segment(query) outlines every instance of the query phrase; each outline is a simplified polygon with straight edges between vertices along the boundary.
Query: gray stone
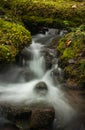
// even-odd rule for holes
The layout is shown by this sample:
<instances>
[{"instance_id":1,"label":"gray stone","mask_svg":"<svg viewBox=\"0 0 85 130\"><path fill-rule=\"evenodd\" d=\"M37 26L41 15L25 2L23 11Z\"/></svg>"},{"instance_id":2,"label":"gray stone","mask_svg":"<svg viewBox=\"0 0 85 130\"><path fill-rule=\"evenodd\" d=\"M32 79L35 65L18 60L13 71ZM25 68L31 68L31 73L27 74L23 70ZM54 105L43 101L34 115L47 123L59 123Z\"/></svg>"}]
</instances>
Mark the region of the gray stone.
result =
<instances>
[{"instance_id":1,"label":"gray stone","mask_svg":"<svg viewBox=\"0 0 85 130\"><path fill-rule=\"evenodd\" d=\"M35 89L34 87L35 92L39 94L39 93L44 95L47 94L48 90L48 88L45 82L40 82L36 84Z\"/></svg>"},{"instance_id":2,"label":"gray stone","mask_svg":"<svg viewBox=\"0 0 85 130\"><path fill-rule=\"evenodd\" d=\"M70 64L74 64L76 61L73 59L69 59L68 63Z\"/></svg>"}]
</instances>

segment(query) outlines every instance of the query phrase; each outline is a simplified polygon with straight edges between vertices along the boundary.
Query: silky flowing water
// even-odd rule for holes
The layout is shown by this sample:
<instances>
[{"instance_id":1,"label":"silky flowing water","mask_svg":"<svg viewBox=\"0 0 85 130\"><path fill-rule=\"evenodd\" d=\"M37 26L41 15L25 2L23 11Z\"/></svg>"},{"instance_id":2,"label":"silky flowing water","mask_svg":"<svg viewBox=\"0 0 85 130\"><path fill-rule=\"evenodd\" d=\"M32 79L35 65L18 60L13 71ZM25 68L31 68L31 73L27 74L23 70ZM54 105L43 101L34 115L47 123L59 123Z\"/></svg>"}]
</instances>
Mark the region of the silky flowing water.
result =
<instances>
[{"instance_id":1,"label":"silky flowing water","mask_svg":"<svg viewBox=\"0 0 85 130\"><path fill-rule=\"evenodd\" d=\"M12 65L9 69L4 72L0 74L0 102L5 102L9 103L28 105L34 103L40 103L45 102L50 104L54 107L55 111L55 123L56 121L56 116L59 122L61 122L60 125L64 125L65 124L74 117L77 113L76 106L73 100L74 100L73 97L74 92L70 92L62 90L61 83L59 82L55 85L52 78L51 74L54 68L58 68L57 69L61 74L61 70L58 66L57 62L56 60L56 64L54 64L51 70L46 70L46 62L44 57L41 53L44 47L45 49L46 44L42 44L44 41L44 43L46 42L49 44L52 39L54 36L54 34L48 33L52 30L50 30L44 34L38 34L33 36L32 39L32 45L31 43L30 47L26 48L26 52L27 51L31 53L31 59L27 61L26 60L26 65L22 67L20 67L16 65ZM35 92L35 85L41 81L45 82L48 88L48 92L46 93L45 93L41 91L38 93ZM30 69L31 75L25 75L30 77L29 79L31 80L27 81L26 82L24 74L25 72L29 72ZM74 99L76 100L75 102L77 103L79 99ZM80 103L79 105L81 105ZM61 36L61 33L60 34ZM72 94L72 97L71 96ZM76 95L75 96L76 98Z\"/></svg>"}]
</instances>

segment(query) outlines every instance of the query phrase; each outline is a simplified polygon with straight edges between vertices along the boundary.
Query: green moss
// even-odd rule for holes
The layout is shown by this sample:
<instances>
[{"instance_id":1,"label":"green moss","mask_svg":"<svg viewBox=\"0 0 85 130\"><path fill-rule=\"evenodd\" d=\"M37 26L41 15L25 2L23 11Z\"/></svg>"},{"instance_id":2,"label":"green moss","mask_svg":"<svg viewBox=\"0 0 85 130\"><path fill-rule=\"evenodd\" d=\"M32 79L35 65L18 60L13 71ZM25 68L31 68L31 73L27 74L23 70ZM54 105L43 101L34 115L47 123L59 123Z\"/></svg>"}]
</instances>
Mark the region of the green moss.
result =
<instances>
[{"instance_id":1,"label":"green moss","mask_svg":"<svg viewBox=\"0 0 85 130\"><path fill-rule=\"evenodd\" d=\"M84 20L85 14L85 9L84 7L85 3L83 0L82 2L69 0L54 0L56 1L50 0L41 0L43 1L37 0L38 1L32 0L9 0L5 1L2 1L2 5L5 10L5 14L8 18L7 17L8 21L10 19L13 21L22 21L26 23L28 23L30 18L30 21L31 19L33 24L40 23L44 25L44 21L48 26L50 22L51 27L52 26L56 26L55 27L59 25L59 26L61 25L65 27L73 26L77 26L83 23L85 23L85 18ZM76 8L74 9L71 7L74 5L76 5ZM34 17L36 18L31 18ZM37 19L38 17L38 21ZM52 21L49 21L50 20ZM68 22L65 22L66 21Z\"/></svg>"},{"instance_id":2,"label":"green moss","mask_svg":"<svg viewBox=\"0 0 85 130\"><path fill-rule=\"evenodd\" d=\"M85 82L85 61L83 58L84 62L84 63L79 64L81 63L77 64L79 63L76 64L65 66L64 70L67 76L65 77L68 79L70 79L70 81L73 80L75 80L73 81L77 84L77 88L79 86L83 86L84 88Z\"/></svg>"},{"instance_id":3,"label":"green moss","mask_svg":"<svg viewBox=\"0 0 85 130\"><path fill-rule=\"evenodd\" d=\"M46 26L53 27L58 27L56 26L61 27L62 27L62 20L61 20L57 18L56 19L50 18L46 18L35 16L30 16L24 15L22 18L22 20L26 27L28 27L30 29L34 28L33 27L37 28L38 27ZM58 22L58 26L57 24Z\"/></svg>"},{"instance_id":4,"label":"green moss","mask_svg":"<svg viewBox=\"0 0 85 130\"><path fill-rule=\"evenodd\" d=\"M22 48L30 44L31 42L30 32L27 30L21 25L17 24L4 21L1 19L0 20L0 33L1 37L4 37L0 39L0 44L4 44L3 43L11 45L11 44L15 46L15 48L20 49L24 49Z\"/></svg>"},{"instance_id":5,"label":"green moss","mask_svg":"<svg viewBox=\"0 0 85 130\"><path fill-rule=\"evenodd\" d=\"M70 48L66 48L64 52L63 53L62 59L63 58L65 58L70 59L74 57L75 56L75 52Z\"/></svg>"},{"instance_id":6,"label":"green moss","mask_svg":"<svg viewBox=\"0 0 85 130\"><path fill-rule=\"evenodd\" d=\"M10 5L11 1L12 0L4 0L0 2L0 5L5 8L10 8L11 4Z\"/></svg>"},{"instance_id":7,"label":"green moss","mask_svg":"<svg viewBox=\"0 0 85 130\"><path fill-rule=\"evenodd\" d=\"M14 46L0 45L0 62L5 62L5 63L9 62L13 62L15 59L16 53L17 53L15 48L14 47Z\"/></svg>"},{"instance_id":8,"label":"green moss","mask_svg":"<svg viewBox=\"0 0 85 130\"><path fill-rule=\"evenodd\" d=\"M4 15L5 13L4 9L1 7L0 8L0 15Z\"/></svg>"},{"instance_id":9,"label":"green moss","mask_svg":"<svg viewBox=\"0 0 85 130\"><path fill-rule=\"evenodd\" d=\"M85 59L81 59L78 63L79 64L79 68L81 72L81 74L82 72L85 78Z\"/></svg>"},{"instance_id":10,"label":"green moss","mask_svg":"<svg viewBox=\"0 0 85 130\"><path fill-rule=\"evenodd\" d=\"M60 55L60 59L61 63L59 64L63 64L63 67L66 74L66 79L69 79L70 77L70 81L72 80L76 82L77 86L84 86L85 82L85 56L84 58L85 54L85 25L81 25L81 26L73 30L73 32L71 32L65 35L59 42L57 49L59 51ZM73 62L74 63L69 63L69 62L72 58ZM68 43L70 40L70 44L68 46Z\"/></svg>"},{"instance_id":11,"label":"green moss","mask_svg":"<svg viewBox=\"0 0 85 130\"><path fill-rule=\"evenodd\" d=\"M28 5L27 7L28 4L26 4L27 2L27 1L23 3L24 5L24 7L23 7L22 3L21 6L19 5L21 4L17 5L21 7L20 13L21 11L22 13L20 14L24 15L22 16L27 15L29 19L30 16L36 16L36 19L38 16L40 20L42 16L43 19L45 23L45 19L46 21L48 17L49 18L53 20L51 21L56 21L52 23L54 27L54 23L56 23L56 27L59 24L60 26L61 23L61 25L66 27L69 26L76 26L80 24L85 22L83 18L85 15L85 11L84 6L82 3L82 8L79 3L72 2L68 2L67 0L67 2L62 0L60 3L59 1L53 2L54 1L50 2L46 2L48 1L42 2L38 1L35 3L36 2L29 3L29 7ZM75 4L77 4L78 7L75 9L70 8ZM64 22L64 21L68 21L68 25ZM24 8L26 6L26 8L27 9L22 9ZM49 26L49 21L47 22L48 24ZM17 8L17 12L19 11ZM34 21L35 23L35 18ZM25 11L25 14L24 13ZM32 20L33 22L33 19ZM60 24L59 23L60 22Z\"/></svg>"},{"instance_id":12,"label":"green moss","mask_svg":"<svg viewBox=\"0 0 85 130\"><path fill-rule=\"evenodd\" d=\"M83 29L80 28L84 26L82 26L80 27L78 28L77 28L75 32L72 32L68 34L61 39L57 48L58 51L62 54L62 58L67 58L67 59L71 58L75 58L79 56L79 53L83 50L81 49L85 48L85 43L84 45L85 39L85 32L81 30ZM70 45L67 45L69 41L71 41Z\"/></svg>"},{"instance_id":13,"label":"green moss","mask_svg":"<svg viewBox=\"0 0 85 130\"><path fill-rule=\"evenodd\" d=\"M10 61L12 61L14 60L14 56L25 47L29 45L31 43L31 39L30 32L27 30L21 25L5 21L2 19L0 19L0 45L1 49L0 56L1 57L0 60L3 60L1 59L5 60L7 57L7 61L9 61L9 57L10 57ZM11 49L16 48L13 50ZM9 53L11 54L8 55L8 53ZM4 54L5 51L5 56ZM12 59L13 56L13 60ZM15 52L17 53L14 53ZM7 53L7 56L6 54Z\"/></svg>"}]
</instances>

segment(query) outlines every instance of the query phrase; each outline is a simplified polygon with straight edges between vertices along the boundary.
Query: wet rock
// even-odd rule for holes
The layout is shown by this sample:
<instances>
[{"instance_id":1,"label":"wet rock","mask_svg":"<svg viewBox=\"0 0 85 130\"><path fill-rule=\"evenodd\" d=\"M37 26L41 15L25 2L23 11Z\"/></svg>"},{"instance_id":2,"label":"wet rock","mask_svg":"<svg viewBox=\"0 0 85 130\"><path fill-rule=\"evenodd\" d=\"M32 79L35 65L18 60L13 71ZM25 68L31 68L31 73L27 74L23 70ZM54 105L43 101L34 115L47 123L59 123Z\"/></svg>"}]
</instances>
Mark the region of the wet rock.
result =
<instances>
[{"instance_id":1,"label":"wet rock","mask_svg":"<svg viewBox=\"0 0 85 130\"><path fill-rule=\"evenodd\" d=\"M33 110L31 118L31 123L30 127L32 130L39 129L39 130L41 129L45 130L43 129L47 129L47 130L51 128L52 126L53 121L54 119L55 113L53 108L51 107L47 107L42 109L37 109Z\"/></svg>"},{"instance_id":2,"label":"wet rock","mask_svg":"<svg viewBox=\"0 0 85 130\"><path fill-rule=\"evenodd\" d=\"M0 103L0 107L1 107L3 112L2 112L7 118L7 119L15 124L16 124L16 127L17 125L19 129L22 130L23 129L24 130L28 130L29 129L30 119L32 111L32 110L33 109L28 106L21 104L21 105L9 103L5 104L7 103L2 103L1 105ZM17 129L12 129L15 130ZM9 130L8 128L7 130Z\"/></svg>"},{"instance_id":3,"label":"wet rock","mask_svg":"<svg viewBox=\"0 0 85 130\"><path fill-rule=\"evenodd\" d=\"M15 124L3 117L0 117L0 130L19 130L18 126L17 128Z\"/></svg>"},{"instance_id":4,"label":"wet rock","mask_svg":"<svg viewBox=\"0 0 85 130\"><path fill-rule=\"evenodd\" d=\"M19 111L15 112L15 114L11 113L8 114L8 118L14 122L15 122L16 125L20 127L18 128L24 128L22 129L28 130L30 126L30 121L32 120L30 120L32 112L29 108L28 110L24 111L26 110L23 111L23 109L20 113Z\"/></svg>"},{"instance_id":5,"label":"wet rock","mask_svg":"<svg viewBox=\"0 0 85 130\"><path fill-rule=\"evenodd\" d=\"M56 68L52 71L51 75L52 73L52 77L55 84L60 83L64 82L63 81L63 73L61 69L60 68Z\"/></svg>"},{"instance_id":6,"label":"wet rock","mask_svg":"<svg viewBox=\"0 0 85 130\"><path fill-rule=\"evenodd\" d=\"M32 58L32 54L30 50L27 48L26 48L22 50L21 54L26 61L31 59Z\"/></svg>"},{"instance_id":7,"label":"wet rock","mask_svg":"<svg viewBox=\"0 0 85 130\"><path fill-rule=\"evenodd\" d=\"M14 106L10 104L9 105L7 104L2 104L3 106L3 110L8 119L13 122L20 128L24 130L42 130L40 129L46 130L50 130L51 126L52 126L55 115L55 111L53 107L50 104L41 102L42 103L36 103L28 105L27 106L22 104L22 105L17 106L17 104L14 105ZM10 130L9 128L8 130ZM14 130L16 130L15 128Z\"/></svg>"},{"instance_id":8,"label":"wet rock","mask_svg":"<svg viewBox=\"0 0 85 130\"><path fill-rule=\"evenodd\" d=\"M80 87L77 83L77 81L76 83L74 79L67 79L66 82L66 87L74 90L82 90L83 88L84 87L80 85Z\"/></svg>"},{"instance_id":9,"label":"wet rock","mask_svg":"<svg viewBox=\"0 0 85 130\"><path fill-rule=\"evenodd\" d=\"M57 59L56 56L57 54L55 50L53 49L45 48L47 49L43 49L41 53L44 57L45 59L46 64L46 68L47 70L52 68L53 65L57 63Z\"/></svg>"},{"instance_id":10,"label":"wet rock","mask_svg":"<svg viewBox=\"0 0 85 130\"><path fill-rule=\"evenodd\" d=\"M44 94L44 95L48 92L48 88L46 83L44 82L41 82L37 83L34 89L37 94Z\"/></svg>"},{"instance_id":11,"label":"wet rock","mask_svg":"<svg viewBox=\"0 0 85 130\"><path fill-rule=\"evenodd\" d=\"M75 64L77 62L73 59L69 59L68 62L70 64Z\"/></svg>"},{"instance_id":12,"label":"wet rock","mask_svg":"<svg viewBox=\"0 0 85 130\"><path fill-rule=\"evenodd\" d=\"M26 69L22 72L23 78L24 76L25 81L29 81L32 80L37 77L34 73L34 71L33 73L30 69Z\"/></svg>"},{"instance_id":13,"label":"wet rock","mask_svg":"<svg viewBox=\"0 0 85 130\"><path fill-rule=\"evenodd\" d=\"M47 28L49 27L44 27L42 28L41 28L39 33L45 34L49 29Z\"/></svg>"},{"instance_id":14,"label":"wet rock","mask_svg":"<svg viewBox=\"0 0 85 130\"><path fill-rule=\"evenodd\" d=\"M26 66L28 61L31 60L32 56L31 51L27 48L25 48L19 53L18 54L16 57L16 63L21 66Z\"/></svg>"},{"instance_id":15,"label":"wet rock","mask_svg":"<svg viewBox=\"0 0 85 130\"><path fill-rule=\"evenodd\" d=\"M52 59L49 55L45 57L46 61L46 68L47 70L52 68Z\"/></svg>"},{"instance_id":16,"label":"wet rock","mask_svg":"<svg viewBox=\"0 0 85 130\"><path fill-rule=\"evenodd\" d=\"M36 41L36 42L40 43L44 45L50 46L53 47L51 45L53 42L55 35L57 37L56 40L57 42L59 38L59 33L58 35L59 30L57 29L48 29L48 32L43 30L43 31L40 32L44 34L47 32L49 34L44 36L46 37L41 37L37 40ZM46 30L47 30L47 29L46 28Z\"/></svg>"}]
</instances>

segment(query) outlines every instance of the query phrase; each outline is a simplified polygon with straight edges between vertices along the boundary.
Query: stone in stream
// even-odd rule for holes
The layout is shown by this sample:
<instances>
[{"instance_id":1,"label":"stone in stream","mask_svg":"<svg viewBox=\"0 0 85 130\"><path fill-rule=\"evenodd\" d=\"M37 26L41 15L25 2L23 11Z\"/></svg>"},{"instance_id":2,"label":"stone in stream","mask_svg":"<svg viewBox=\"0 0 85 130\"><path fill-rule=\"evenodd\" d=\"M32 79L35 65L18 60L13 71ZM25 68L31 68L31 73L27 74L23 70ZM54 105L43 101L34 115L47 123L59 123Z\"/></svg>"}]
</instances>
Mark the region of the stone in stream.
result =
<instances>
[{"instance_id":1,"label":"stone in stream","mask_svg":"<svg viewBox=\"0 0 85 130\"><path fill-rule=\"evenodd\" d=\"M2 107L4 111L2 112L6 114L7 119L15 123L17 127L18 126L20 129L21 130L30 130L28 129L33 130L52 130L49 128L52 128L52 126L55 116L55 111L53 107L49 104L47 103L42 102L38 103L32 103L28 105L23 105L23 104L19 106L16 105L18 104L13 105L13 107L10 103L9 105L7 104L3 104ZM17 129L6 129L9 130L19 130Z\"/></svg>"},{"instance_id":2,"label":"stone in stream","mask_svg":"<svg viewBox=\"0 0 85 130\"><path fill-rule=\"evenodd\" d=\"M54 82L54 84L63 83L64 79L63 81L63 73L60 68L54 68L51 74Z\"/></svg>"},{"instance_id":3,"label":"stone in stream","mask_svg":"<svg viewBox=\"0 0 85 130\"><path fill-rule=\"evenodd\" d=\"M3 117L0 117L0 130L19 130L18 126L17 128L16 125L14 124L10 121Z\"/></svg>"},{"instance_id":4,"label":"stone in stream","mask_svg":"<svg viewBox=\"0 0 85 130\"><path fill-rule=\"evenodd\" d=\"M20 65L21 66L26 66L28 61L31 60L32 56L31 51L27 48L26 47L19 53L18 54L16 57L16 63Z\"/></svg>"},{"instance_id":5,"label":"stone in stream","mask_svg":"<svg viewBox=\"0 0 85 130\"><path fill-rule=\"evenodd\" d=\"M50 130L51 127L52 129L53 120L54 122L55 113L54 109L52 107L48 106L47 107L39 109L39 107L37 110L37 108L32 111L31 121L30 128L32 130L43 130L41 129L46 130Z\"/></svg>"},{"instance_id":6,"label":"stone in stream","mask_svg":"<svg viewBox=\"0 0 85 130\"><path fill-rule=\"evenodd\" d=\"M9 113L7 113L7 116L9 120L11 120L16 123L15 124L20 128L20 130L24 129L24 130L28 130L30 126L30 122L31 121L30 118L31 118L31 114L32 114L32 112L31 109L28 108L28 110L24 110L24 108L23 108L23 111L22 108L16 109L16 110L13 110L13 108L12 108L12 111L10 111ZM23 106L24 107L24 106Z\"/></svg>"},{"instance_id":7,"label":"stone in stream","mask_svg":"<svg viewBox=\"0 0 85 130\"><path fill-rule=\"evenodd\" d=\"M25 68L22 73L22 74L24 78L26 82L27 80L27 82L36 78L37 77L35 73L29 69L27 68L28 69Z\"/></svg>"},{"instance_id":8,"label":"stone in stream","mask_svg":"<svg viewBox=\"0 0 85 130\"><path fill-rule=\"evenodd\" d=\"M39 33L44 34L49 30L48 27L44 27L40 29Z\"/></svg>"},{"instance_id":9,"label":"stone in stream","mask_svg":"<svg viewBox=\"0 0 85 130\"><path fill-rule=\"evenodd\" d=\"M34 91L38 94L43 94L43 95L47 94L48 90L47 84L46 83L41 81L42 82L37 83L35 86Z\"/></svg>"},{"instance_id":10,"label":"stone in stream","mask_svg":"<svg viewBox=\"0 0 85 130\"><path fill-rule=\"evenodd\" d=\"M57 63L57 57L56 59L57 55L57 52L53 49L45 48L47 49L43 48L41 52L41 53L44 57L46 66L46 70L47 70L51 69L53 65Z\"/></svg>"}]
</instances>

